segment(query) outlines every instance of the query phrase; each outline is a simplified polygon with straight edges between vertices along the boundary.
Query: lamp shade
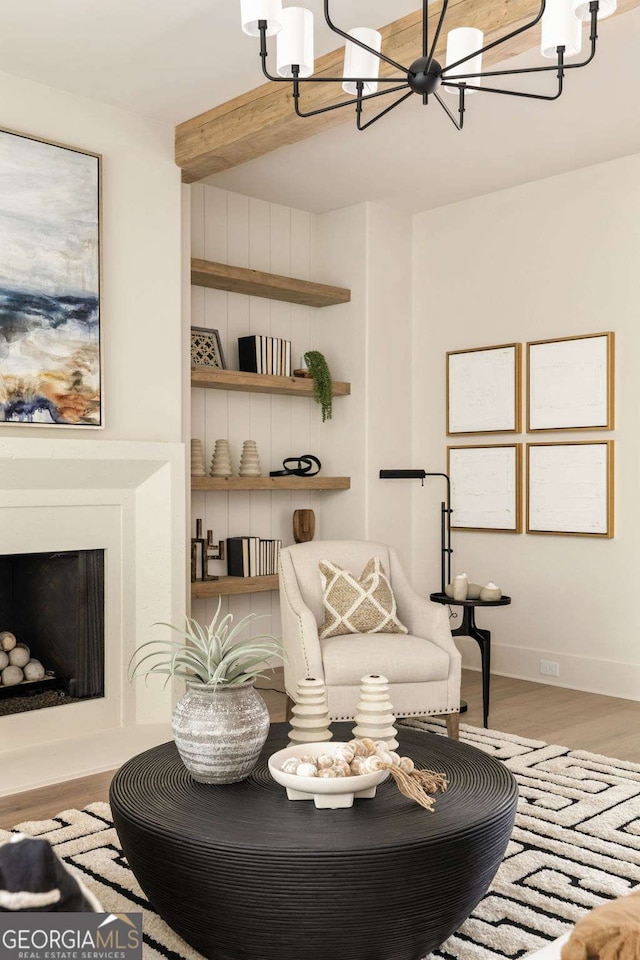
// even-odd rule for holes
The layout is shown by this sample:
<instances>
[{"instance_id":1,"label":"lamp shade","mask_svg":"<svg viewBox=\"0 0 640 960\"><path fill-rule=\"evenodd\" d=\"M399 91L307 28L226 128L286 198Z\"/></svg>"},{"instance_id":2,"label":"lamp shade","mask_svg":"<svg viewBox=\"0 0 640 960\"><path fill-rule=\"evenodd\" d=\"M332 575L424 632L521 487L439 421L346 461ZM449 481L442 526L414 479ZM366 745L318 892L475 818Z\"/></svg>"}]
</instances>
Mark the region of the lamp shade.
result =
<instances>
[{"instance_id":1,"label":"lamp shade","mask_svg":"<svg viewBox=\"0 0 640 960\"><path fill-rule=\"evenodd\" d=\"M280 77L289 78L293 76L292 66L296 64L299 68L299 76L303 78L311 76L314 71L314 39L313 14L310 10L300 7L287 7L282 10L282 28L277 37L277 72Z\"/></svg>"},{"instance_id":2,"label":"lamp shade","mask_svg":"<svg viewBox=\"0 0 640 960\"><path fill-rule=\"evenodd\" d=\"M582 44L582 21L578 19L573 8L573 0L547 0L546 6L542 19L541 44L541 52L544 57L555 59L557 55L557 49L560 45L565 47L564 57L575 56L581 52Z\"/></svg>"},{"instance_id":3,"label":"lamp shade","mask_svg":"<svg viewBox=\"0 0 640 960\"><path fill-rule=\"evenodd\" d=\"M345 51L343 77L348 78L353 78L352 82L343 82L343 91L351 95L357 95L357 85L354 81L360 78L370 78L377 77L379 73L380 60L377 56L347 40ZM348 31L349 35L379 52L381 51L382 37L381 33L374 29L365 27L358 27ZM378 88L378 83L364 83L363 94L368 95L376 92Z\"/></svg>"},{"instance_id":4,"label":"lamp shade","mask_svg":"<svg viewBox=\"0 0 640 960\"><path fill-rule=\"evenodd\" d=\"M242 29L247 35L255 37L259 36L259 21L264 19L267 23L266 35L270 36L280 32L282 21L282 0L241 0L241 17Z\"/></svg>"},{"instance_id":5,"label":"lamp shade","mask_svg":"<svg viewBox=\"0 0 640 960\"><path fill-rule=\"evenodd\" d=\"M472 57L450 71L445 67L445 79L455 82L457 76L479 73L482 69L482 53L475 52L482 49L484 36L483 31L470 27L461 27L449 31L447 38L446 61L447 66L467 57ZM469 83L477 86L481 85L481 77L474 77L469 79ZM457 87L444 87L445 91L451 94L458 95ZM467 96L477 91L468 90Z\"/></svg>"},{"instance_id":6,"label":"lamp shade","mask_svg":"<svg viewBox=\"0 0 640 960\"><path fill-rule=\"evenodd\" d=\"M588 21L591 19L590 5L589 0L574 0L573 6L575 15L581 20ZM600 21L605 19L615 13L617 6L617 0L599 0L598 19Z\"/></svg>"}]
</instances>

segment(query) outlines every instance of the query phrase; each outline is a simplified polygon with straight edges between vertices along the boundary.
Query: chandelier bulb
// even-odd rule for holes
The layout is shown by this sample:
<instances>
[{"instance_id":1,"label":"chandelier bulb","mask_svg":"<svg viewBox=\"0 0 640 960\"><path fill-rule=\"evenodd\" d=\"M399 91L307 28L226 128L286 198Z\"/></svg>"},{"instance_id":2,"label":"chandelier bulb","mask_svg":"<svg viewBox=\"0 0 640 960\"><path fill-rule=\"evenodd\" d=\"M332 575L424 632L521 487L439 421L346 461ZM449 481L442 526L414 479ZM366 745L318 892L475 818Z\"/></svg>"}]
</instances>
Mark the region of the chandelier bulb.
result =
<instances>
[{"instance_id":1,"label":"chandelier bulb","mask_svg":"<svg viewBox=\"0 0 640 960\"><path fill-rule=\"evenodd\" d=\"M271 36L279 32L282 24L282 0L241 0L241 21L243 33L255 37L260 36L259 21L267 21L266 35Z\"/></svg>"},{"instance_id":2,"label":"chandelier bulb","mask_svg":"<svg viewBox=\"0 0 640 960\"><path fill-rule=\"evenodd\" d=\"M277 37L277 72L280 77L289 78L293 76L293 66L299 66L299 78L306 78L312 76L314 72L314 20L312 11L302 7L287 7L282 10L282 27Z\"/></svg>"},{"instance_id":3,"label":"chandelier bulb","mask_svg":"<svg viewBox=\"0 0 640 960\"><path fill-rule=\"evenodd\" d=\"M484 35L482 30L470 27L460 27L449 31L447 38L445 80L455 82L457 76L465 77L470 74L479 74L482 69L482 53L478 52L483 48ZM477 76L470 78L468 82L474 86L481 86L481 77ZM458 87L443 87L447 93L458 96ZM450 64L454 64L467 57L464 62L451 70L446 69ZM474 94L475 90L467 90L467 95Z\"/></svg>"},{"instance_id":4,"label":"chandelier bulb","mask_svg":"<svg viewBox=\"0 0 640 960\"><path fill-rule=\"evenodd\" d=\"M353 96L357 95L358 91L356 82L358 78L373 78L378 76L379 72L380 59L369 51L347 40L345 47L344 65L343 74L345 81L342 85L345 92ZM357 27L347 32L351 36L380 53L383 35L377 30L365 27ZM377 92L378 84L374 82L364 83L363 94L367 95Z\"/></svg>"},{"instance_id":5,"label":"chandelier bulb","mask_svg":"<svg viewBox=\"0 0 640 960\"><path fill-rule=\"evenodd\" d=\"M544 57L552 59L557 57L557 48L563 46L565 58L578 55L582 48L582 22L574 12L574 0L547 0L542 20L541 39L541 52Z\"/></svg>"},{"instance_id":6,"label":"chandelier bulb","mask_svg":"<svg viewBox=\"0 0 640 960\"><path fill-rule=\"evenodd\" d=\"M602 21L616 12L617 6L617 0L599 0L598 17L598 21ZM590 4L589 0L574 0L574 11L577 18L583 21L590 21L591 17Z\"/></svg>"}]
</instances>

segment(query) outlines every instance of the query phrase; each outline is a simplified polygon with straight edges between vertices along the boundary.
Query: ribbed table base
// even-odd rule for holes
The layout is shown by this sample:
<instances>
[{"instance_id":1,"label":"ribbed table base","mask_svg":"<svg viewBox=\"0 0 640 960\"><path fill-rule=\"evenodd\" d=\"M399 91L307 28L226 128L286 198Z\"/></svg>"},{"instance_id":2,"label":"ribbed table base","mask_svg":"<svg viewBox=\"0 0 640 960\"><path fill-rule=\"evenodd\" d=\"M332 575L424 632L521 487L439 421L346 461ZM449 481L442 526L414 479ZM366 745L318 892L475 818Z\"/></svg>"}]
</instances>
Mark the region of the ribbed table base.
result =
<instances>
[{"instance_id":1,"label":"ribbed table base","mask_svg":"<svg viewBox=\"0 0 640 960\"><path fill-rule=\"evenodd\" d=\"M171 742L129 760L112 781L111 800L115 824L131 868L153 907L179 935L210 960L421 960L460 926L487 890L502 859L512 831L518 792L513 777L501 763L468 746L406 728L400 731L401 753L412 756L418 765L447 772L451 787L438 797L433 815L402 796L391 780L382 784L374 800L359 800L348 810L316 810L312 802L290 802L268 773L267 757L287 743L287 725L274 725L256 770L247 781L219 788L192 782ZM334 739L350 739L350 724L335 725Z\"/></svg>"}]
</instances>

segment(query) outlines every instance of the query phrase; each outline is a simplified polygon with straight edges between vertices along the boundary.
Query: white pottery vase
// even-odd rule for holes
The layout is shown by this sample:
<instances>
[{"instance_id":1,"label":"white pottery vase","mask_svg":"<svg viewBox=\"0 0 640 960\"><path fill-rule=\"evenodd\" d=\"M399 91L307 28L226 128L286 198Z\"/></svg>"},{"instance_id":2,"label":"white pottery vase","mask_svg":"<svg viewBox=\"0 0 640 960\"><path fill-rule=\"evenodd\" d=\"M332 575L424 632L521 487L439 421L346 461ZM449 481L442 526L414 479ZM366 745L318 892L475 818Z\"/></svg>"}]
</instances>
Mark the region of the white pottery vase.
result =
<instances>
[{"instance_id":1,"label":"white pottery vase","mask_svg":"<svg viewBox=\"0 0 640 960\"><path fill-rule=\"evenodd\" d=\"M356 725L353 729L353 736L360 739L367 738L374 740L383 740L387 743L389 750L396 750L399 744L396 738L397 730L393 725L396 719L389 696L389 687L387 678L381 675L369 675L361 678L360 699L357 704L355 717Z\"/></svg>"},{"instance_id":2,"label":"white pottery vase","mask_svg":"<svg viewBox=\"0 0 640 960\"><path fill-rule=\"evenodd\" d=\"M292 716L290 720L291 729L288 736L293 743L318 742L327 742L334 736L330 730L330 719L327 705L326 688L323 681L315 678L305 678L297 682L296 703L292 709Z\"/></svg>"},{"instance_id":3,"label":"white pottery vase","mask_svg":"<svg viewBox=\"0 0 640 960\"><path fill-rule=\"evenodd\" d=\"M176 706L172 720L172 728L176 746L185 765L194 780L209 784L226 784L246 779L254 768L269 731L269 715L265 702L251 683L235 685L211 685L187 681L187 691Z\"/></svg>"}]
</instances>

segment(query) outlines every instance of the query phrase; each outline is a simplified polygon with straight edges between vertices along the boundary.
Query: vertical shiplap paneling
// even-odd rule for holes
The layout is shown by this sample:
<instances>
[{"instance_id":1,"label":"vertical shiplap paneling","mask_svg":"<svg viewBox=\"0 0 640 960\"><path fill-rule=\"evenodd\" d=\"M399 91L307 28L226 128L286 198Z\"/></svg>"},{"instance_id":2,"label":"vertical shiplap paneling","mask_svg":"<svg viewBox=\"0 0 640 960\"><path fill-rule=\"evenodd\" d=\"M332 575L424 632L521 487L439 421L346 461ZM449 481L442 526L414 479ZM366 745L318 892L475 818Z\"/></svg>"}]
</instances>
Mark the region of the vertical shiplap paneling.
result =
<instances>
[{"instance_id":1,"label":"vertical shiplap paneling","mask_svg":"<svg viewBox=\"0 0 640 960\"><path fill-rule=\"evenodd\" d=\"M212 186L199 184L192 187L193 256L310 279L312 214L226 192ZM280 468L283 457L317 452L320 413L315 403L295 398L194 389L192 393L192 436L203 440L208 471L215 440L226 437L230 441L234 471L238 470L243 440L254 439L258 446L263 475ZM193 287L193 324L219 329L228 368L238 369L237 337L252 334L263 334L292 340L292 365L297 368L301 354L314 346L312 331L315 312L311 308ZM192 524L198 515L206 519L205 528L212 529L216 540L237 534L282 539L285 544L292 543L292 511L299 507L311 507L319 520L323 498L316 493L296 494L281 492L200 493L192 497ZM252 612L262 616L254 631L279 633L278 594L259 593L247 596L229 598L225 605L238 619ZM218 601L210 600L193 602L193 614L203 621L211 618ZM211 573L225 573L226 564L210 563Z\"/></svg>"}]
</instances>

